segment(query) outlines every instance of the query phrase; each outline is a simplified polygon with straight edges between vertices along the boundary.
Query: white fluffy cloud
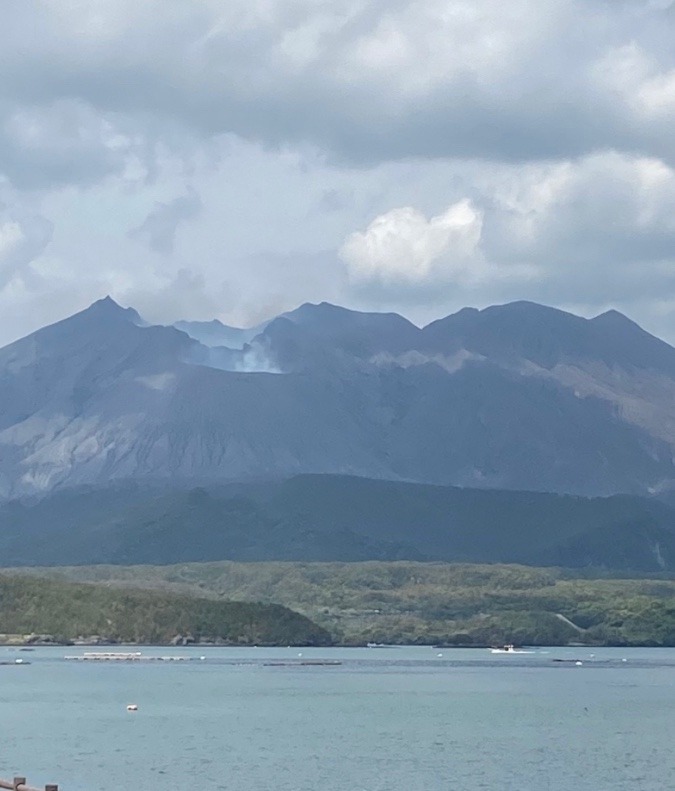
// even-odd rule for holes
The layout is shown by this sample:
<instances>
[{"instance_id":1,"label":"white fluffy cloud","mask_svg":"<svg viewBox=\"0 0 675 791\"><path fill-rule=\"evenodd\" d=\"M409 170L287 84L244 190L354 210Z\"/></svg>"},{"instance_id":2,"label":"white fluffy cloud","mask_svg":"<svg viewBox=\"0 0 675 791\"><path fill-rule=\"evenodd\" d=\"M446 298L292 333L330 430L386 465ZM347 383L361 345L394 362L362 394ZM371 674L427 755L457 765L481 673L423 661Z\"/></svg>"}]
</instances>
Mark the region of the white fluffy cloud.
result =
<instances>
[{"instance_id":1,"label":"white fluffy cloud","mask_svg":"<svg viewBox=\"0 0 675 791\"><path fill-rule=\"evenodd\" d=\"M462 200L448 207L443 213L428 219L417 209L410 207L397 208L375 218L364 232L355 232L349 236L339 252L347 265L350 276L356 281L380 280L384 283L416 283L433 279L470 280L480 278L481 258L480 245L482 217L469 200Z\"/></svg>"},{"instance_id":2,"label":"white fluffy cloud","mask_svg":"<svg viewBox=\"0 0 675 791\"><path fill-rule=\"evenodd\" d=\"M526 297L556 304L587 306L589 310L617 304L629 312L644 312L644 302L675 290L675 170L657 159L607 152L572 161L533 164L526 167L487 165L470 169L468 180L457 188L471 188L473 199L462 198L429 220L417 208L396 208L376 217L363 231L349 234L340 250L353 281L372 299L377 295L402 308L415 311L429 303L436 310L438 304L462 305Z\"/></svg>"}]
</instances>

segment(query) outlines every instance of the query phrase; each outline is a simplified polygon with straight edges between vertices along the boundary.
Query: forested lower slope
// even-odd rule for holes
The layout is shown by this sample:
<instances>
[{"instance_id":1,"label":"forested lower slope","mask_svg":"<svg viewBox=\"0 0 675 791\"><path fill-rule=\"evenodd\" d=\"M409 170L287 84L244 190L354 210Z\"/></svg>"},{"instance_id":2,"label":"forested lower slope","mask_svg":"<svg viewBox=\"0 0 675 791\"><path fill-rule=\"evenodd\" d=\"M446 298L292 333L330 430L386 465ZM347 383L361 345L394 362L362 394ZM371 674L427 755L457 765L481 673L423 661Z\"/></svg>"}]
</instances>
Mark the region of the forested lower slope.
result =
<instances>
[{"instance_id":1,"label":"forested lower slope","mask_svg":"<svg viewBox=\"0 0 675 791\"><path fill-rule=\"evenodd\" d=\"M650 578L595 578L589 573L509 565L477 565L401 562L333 563L219 563L126 567L110 566L34 569L31 573L75 580L91 580L119 586L140 586L220 598L277 602L303 613L329 630L335 639L353 645L367 642L484 645L507 643L542 644L675 645L675 580Z\"/></svg>"},{"instance_id":2,"label":"forested lower slope","mask_svg":"<svg viewBox=\"0 0 675 791\"><path fill-rule=\"evenodd\" d=\"M16 636L49 635L61 642L95 635L114 642L157 644L167 643L178 636L236 644L324 645L330 643L330 635L306 617L277 604L255 604L232 601L217 601L196 596L159 591L124 589L102 585L76 584L37 577L4 576L0 577L0 634Z\"/></svg>"},{"instance_id":3,"label":"forested lower slope","mask_svg":"<svg viewBox=\"0 0 675 791\"><path fill-rule=\"evenodd\" d=\"M256 561L277 560L314 561L412 560L523 564L653 571L675 569L675 510L653 499L622 495L605 498L585 498L569 495L448 487L328 475L303 475L284 481L182 490L125 485L57 492L37 502L13 501L0 505L0 566L42 565L171 563L222 560Z\"/></svg>"}]
</instances>

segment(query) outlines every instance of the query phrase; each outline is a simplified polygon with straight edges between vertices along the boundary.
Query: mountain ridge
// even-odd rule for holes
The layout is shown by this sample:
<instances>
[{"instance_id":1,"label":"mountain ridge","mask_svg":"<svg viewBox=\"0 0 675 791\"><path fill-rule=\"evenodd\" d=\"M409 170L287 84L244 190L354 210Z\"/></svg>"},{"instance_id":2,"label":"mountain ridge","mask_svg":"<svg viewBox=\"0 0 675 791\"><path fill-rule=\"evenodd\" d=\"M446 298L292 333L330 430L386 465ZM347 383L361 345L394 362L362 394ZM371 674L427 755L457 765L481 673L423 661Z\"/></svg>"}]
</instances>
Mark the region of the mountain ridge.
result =
<instances>
[{"instance_id":1,"label":"mountain ridge","mask_svg":"<svg viewBox=\"0 0 675 791\"><path fill-rule=\"evenodd\" d=\"M217 331L257 332L235 348L202 342L177 326L147 325L133 308L122 308L108 296L86 309L0 349L0 498L45 494L57 488L132 479L206 483L289 476L300 473L342 474L435 484L566 492L588 495L666 491L675 485L675 350L614 311L589 319L529 302L463 310L420 328L397 314L358 312L325 303L307 304L249 330L216 326Z\"/></svg>"}]
</instances>

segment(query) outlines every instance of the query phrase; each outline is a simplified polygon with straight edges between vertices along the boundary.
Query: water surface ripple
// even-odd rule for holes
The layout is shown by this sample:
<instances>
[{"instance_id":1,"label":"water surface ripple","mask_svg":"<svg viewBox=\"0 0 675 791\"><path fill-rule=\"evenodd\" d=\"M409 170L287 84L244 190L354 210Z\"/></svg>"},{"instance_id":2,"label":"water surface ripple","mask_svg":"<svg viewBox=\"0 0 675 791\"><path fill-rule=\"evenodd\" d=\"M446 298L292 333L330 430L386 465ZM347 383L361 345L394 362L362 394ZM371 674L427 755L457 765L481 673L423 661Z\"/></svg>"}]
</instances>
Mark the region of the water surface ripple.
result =
<instances>
[{"instance_id":1,"label":"water surface ripple","mask_svg":"<svg viewBox=\"0 0 675 791\"><path fill-rule=\"evenodd\" d=\"M190 656L195 661L172 663L99 664L65 661L63 657L85 649L42 648L29 653L0 648L0 662L22 658L31 666L0 666L0 778L26 774L33 785L55 781L63 791L116 791L135 788L158 791L182 787L236 791L525 791L664 791L675 777L675 649L544 649L528 655L493 655L487 650L453 650L418 647L357 649L142 649L145 654ZM338 665L300 664L318 660L337 661ZM138 703L139 712L127 713L128 703Z\"/></svg>"}]
</instances>

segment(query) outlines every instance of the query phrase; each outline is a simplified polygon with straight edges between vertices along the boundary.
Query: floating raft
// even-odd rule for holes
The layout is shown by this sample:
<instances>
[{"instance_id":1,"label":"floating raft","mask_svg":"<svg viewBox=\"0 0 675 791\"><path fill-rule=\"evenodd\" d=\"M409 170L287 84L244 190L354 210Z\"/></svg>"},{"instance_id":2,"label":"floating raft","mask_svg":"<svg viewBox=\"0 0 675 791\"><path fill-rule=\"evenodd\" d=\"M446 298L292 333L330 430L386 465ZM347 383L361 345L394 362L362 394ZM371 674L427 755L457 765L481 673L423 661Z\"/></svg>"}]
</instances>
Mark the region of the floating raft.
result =
<instances>
[{"instance_id":1,"label":"floating raft","mask_svg":"<svg viewBox=\"0 0 675 791\"><path fill-rule=\"evenodd\" d=\"M175 656L152 656L144 655L140 652L86 652L80 655L70 655L63 657L67 660L81 661L116 662L167 662L190 661L194 659L200 659L203 657Z\"/></svg>"},{"instance_id":2,"label":"floating raft","mask_svg":"<svg viewBox=\"0 0 675 791\"><path fill-rule=\"evenodd\" d=\"M288 661L269 662L263 663L263 666L270 667L298 667L300 666L305 667L309 666L311 667L316 666L320 667L325 666L338 666L342 664L342 662L338 660L317 660L295 661L292 660Z\"/></svg>"}]
</instances>

